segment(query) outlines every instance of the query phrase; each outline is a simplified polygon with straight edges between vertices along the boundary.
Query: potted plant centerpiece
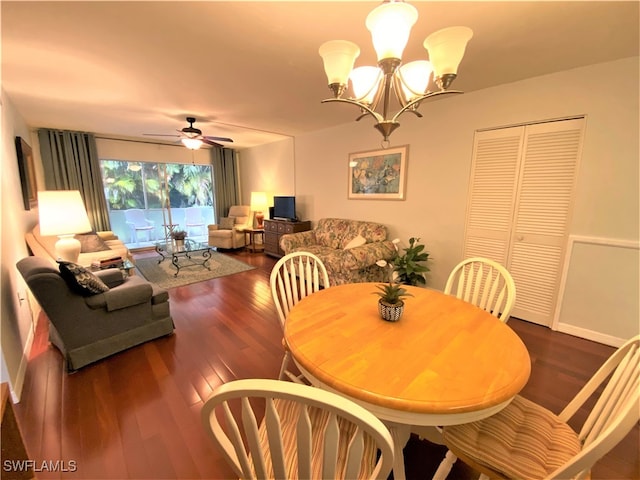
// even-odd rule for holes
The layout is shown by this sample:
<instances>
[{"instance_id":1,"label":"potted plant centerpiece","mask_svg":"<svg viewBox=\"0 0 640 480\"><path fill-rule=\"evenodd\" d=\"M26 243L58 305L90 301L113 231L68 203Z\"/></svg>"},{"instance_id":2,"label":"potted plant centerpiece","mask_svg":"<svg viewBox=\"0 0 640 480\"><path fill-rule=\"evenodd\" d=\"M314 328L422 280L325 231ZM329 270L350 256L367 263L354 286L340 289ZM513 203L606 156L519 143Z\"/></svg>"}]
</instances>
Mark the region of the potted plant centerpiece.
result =
<instances>
[{"instance_id":1,"label":"potted plant centerpiece","mask_svg":"<svg viewBox=\"0 0 640 480\"><path fill-rule=\"evenodd\" d=\"M404 304L403 297L412 296L400 283L395 282L390 278L389 284L377 285L379 291L374 293L379 295L378 306L379 313L382 319L389 321L398 321L401 317L404 310Z\"/></svg>"},{"instance_id":2,"label":"potted plant centerpiece","mask_svg":"<svg viewBox=\"0 0 640 480\"><path fill-rule=\"evenodd\" d=\"M403 249L404 253L400 254L398 250L399 238L393 241L396 253L393 259L388 262L380 259L376 264L381 267L388 269L388 283L377 285L378 291L374 293L380 296L378 303L379 313L382 318L389 321L396 321L400 319L404 310L404 297L413 296L402 285L418 286L427 284L424 275L430 269L424 264L428 259L430 253L424 252L424 245L419 243L420 238L411 237L409 241L409 247Z\"/></svg>"}]
</instances>

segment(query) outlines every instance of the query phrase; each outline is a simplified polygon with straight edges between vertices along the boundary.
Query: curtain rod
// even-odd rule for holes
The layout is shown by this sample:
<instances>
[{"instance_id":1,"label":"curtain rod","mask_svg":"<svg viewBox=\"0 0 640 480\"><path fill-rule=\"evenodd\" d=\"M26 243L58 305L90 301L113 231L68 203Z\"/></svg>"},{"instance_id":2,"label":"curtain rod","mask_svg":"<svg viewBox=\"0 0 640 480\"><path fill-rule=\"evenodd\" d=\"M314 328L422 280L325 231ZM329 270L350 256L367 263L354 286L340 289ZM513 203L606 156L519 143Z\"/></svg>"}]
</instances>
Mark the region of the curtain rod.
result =
<instances>
[{"instance_id":1,"label":"curtain rod","mask_svg":"<svg viewBox=\"0 0 640 480\"><path fill-rule=\"evenodd\" d=\"M149 141L129 139L118 138L112 137L100 136L96 135L95 138L98 139L102 139L119 141L137 143L142 143L146 144L159 145L172 146L184 148L184 146L180 144L173 144L161 143Z\"/></svg>"}]
</instances>

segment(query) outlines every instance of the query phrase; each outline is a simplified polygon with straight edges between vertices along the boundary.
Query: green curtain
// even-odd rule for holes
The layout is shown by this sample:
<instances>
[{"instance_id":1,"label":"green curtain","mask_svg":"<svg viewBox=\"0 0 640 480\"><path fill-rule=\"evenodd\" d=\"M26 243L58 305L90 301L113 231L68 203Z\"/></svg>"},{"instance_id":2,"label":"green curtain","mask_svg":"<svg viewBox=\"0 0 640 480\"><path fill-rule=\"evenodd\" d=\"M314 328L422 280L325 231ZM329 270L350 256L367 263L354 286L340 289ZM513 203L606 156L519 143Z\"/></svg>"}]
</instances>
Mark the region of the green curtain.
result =
<instances>
[{"instance_id":1,"label":"green curtain","mask_svg":"<svg viewBox=\"0 0 640 480\"><path fill-rule=\"evenodd\" d=\"M227 216L229 208L234 205L239 205L240 201L239 197L238 174L235 150L226 148L211 148L211 161L213 169L214 185L214 208L216 216L216 224L221 217Z\"/></svg>"},{"instance_id":2,"label":"green curtain","mask_svg":"<svg viewBox=\"0 0 640 480\"><path fill-rule=\"evenodd\" d=\"M45 186L47 190L79 190L84 201L92 228L96 231L111 230L110 221L103 186L99 160L94 135L89 133L44 129L39 129L38 135L45 179Z\"/></svg>"}]
</instances>

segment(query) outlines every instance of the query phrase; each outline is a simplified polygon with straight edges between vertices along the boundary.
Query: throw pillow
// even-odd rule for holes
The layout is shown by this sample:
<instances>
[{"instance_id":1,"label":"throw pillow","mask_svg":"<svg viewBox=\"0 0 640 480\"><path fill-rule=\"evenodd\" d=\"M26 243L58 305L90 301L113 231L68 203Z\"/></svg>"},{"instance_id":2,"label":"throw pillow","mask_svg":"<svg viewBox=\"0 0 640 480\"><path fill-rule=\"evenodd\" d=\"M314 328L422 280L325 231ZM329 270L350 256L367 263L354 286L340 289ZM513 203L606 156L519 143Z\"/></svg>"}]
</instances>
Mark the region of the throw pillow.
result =
<instances>
[{"instance_id":1,"label":"throw pillow","mask_svg":"<svg viewBox=\"0 0 640 480\"><path fill-rule=\"evenodd\" d=\"M220 219L219 228L222 229L229 230L233 229L235 223L235 219L232 217L223 217Z\"/></svg>"},{"instance_id":2,"label":"throw pillow","mask_svg":"<svg viewBox=\"0 0 640 480\"><path fill-rule=\"evenodd\" d=\"M344 250L350 249L356 247L364 245L366 243L366 239L360 235L358 235L350 241L345 245Z\"/></svg>"},{"instance_id":3,"label":"throw pillow","mask_svg":"<svg viewBox=\"0 0 640 480\"><path fill-rule=\"evenodd\" d=\"M79 240L81 244L81 249L80 253L88 253L111 250L110 248L100 236L95 233L89 233L85 234L78 234L74 237Z\"/></svg>"},{"instance_id":4,"label":"throw pillow","mask_svg":"<svg viewBox=\"0 0 640 480\"><path fill-rule=\"evenodd\" d=\"M109 291L109 287L101 280L90 271L80 265L71 262L63 261L59 261L59 269L62 277L73 291L83 296L89 296Z\"/></svg>"}]
</instances>

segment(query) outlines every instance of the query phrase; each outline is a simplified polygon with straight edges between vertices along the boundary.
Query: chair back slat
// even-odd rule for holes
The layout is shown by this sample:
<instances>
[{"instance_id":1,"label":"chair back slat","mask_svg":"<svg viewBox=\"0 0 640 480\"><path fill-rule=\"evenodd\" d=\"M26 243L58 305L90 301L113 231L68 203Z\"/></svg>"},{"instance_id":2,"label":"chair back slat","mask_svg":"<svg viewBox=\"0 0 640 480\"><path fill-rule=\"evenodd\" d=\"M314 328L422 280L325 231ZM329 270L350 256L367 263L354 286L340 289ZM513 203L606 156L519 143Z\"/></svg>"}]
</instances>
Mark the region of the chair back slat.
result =
<instances>
[{"instance_id":1,"label":"chair back slat","mask_svg":"<svg viewBox=\"0 0 640 480\"><path fill-rule=\"evenodd\" d=\"M515 303L515 284L510 274L502 265L489 259L478 257L473 257L460 262L451 272L445 286L444 293L454 295L458 298L477 306L497 317L502 321L506 322Z\"/></svg>"},{"instance_id":2,"label":"chair back slat","mask_svg":"<svg viewBox=\"0 0 640 480\"><path fill-rule=\"evenodd\" d=\"M226 448L223 448L227 461L234 460L231 463L237 464L236 473L246 478L252 473L251 463L246 451L243 447L242 438L239 427L227 402L222 404L222 411L228 430L229 437L225 443ZM222 431L217 423L215 426L217 431ZM233 449L233 456L230 450Z\"/></svg>"},{"instance_id":3,"label":"chair back slat","mask_svg":"<svg viewBox=\"0 0 640 480\"><path fill-rule=\"evenodd\" d=\"M217 387L202 408L203 425L216 445L222 449L226 459L240 478L308 479L313 478L352 479L386 479L393 465L393 441L387 428L369 411L342 396L306 385L267 379L235 380ZM251 406L264 405L264 418L258 422ZM217 409L222 409L223 414L217 415Z\"/></svg>"},{"instance_id":4,"label":"chair back slat","mask_svg":"<svg viewBox=\"0 0 640 480\"><path fill-rule=\"evenodd\" d=\"M256 473L261 477L268 474L264 459L263 450L260 441L258 429L258 424L252 408L247 398L243 398L241 401L241 417L245 436Z\"/></svg>"},{"instance_id":5,"label":"chair back slat","mask_svg":"<svg viewBox=\"0 0 640 480\"><path fill-rule=\"evenodd\" d=\"M323 467L322 469L324 478L337 478L336 468L338 457L338 446L340 435L340 430L338 426L338 422L336 416L332 413L330 413L325 430L324 435L323 463Z\"/></svg>"},{"instance_id":6,"label":"chair back slat","mask_svg":"<svg viewBox=\"0 0 640 480\"><path fill-rule=\"evenodd\" d=\"M287 468L285 458L282 434L282 430L280 418L272 398L266 398L265 416L264 421L266 425L266 429L270 455L273 471L273 477L277 479L287 480ZM264 459L264 452L261 452L263 459ZM258 474L259 478L262 475Z\"/></svg>"},{"instance_id":7,"label":"chair back slat","mask_svg":"<svg viewBox=\"0 0 640 480\"><path fill-rule=\"evenodd\" d=\"M312 469L312 425L308 408L305 407L300 410L302 410L298 420L297 430L298 429L297 441L298 457L298 479L313 478Z\"/></svg>"},{"instance_id":8,"label":"chair back slat","mask_svg":"<svg viewBox=\"0 0 640 480\"><path fill-rule=\"evenodd\" d=\"M353 436L348 446L346 468L344 478L350 479L351 478L356 478L360 468L360 461L364 454L364 439L362 431L358 429Z\"/></svg>"}]
</instances>

